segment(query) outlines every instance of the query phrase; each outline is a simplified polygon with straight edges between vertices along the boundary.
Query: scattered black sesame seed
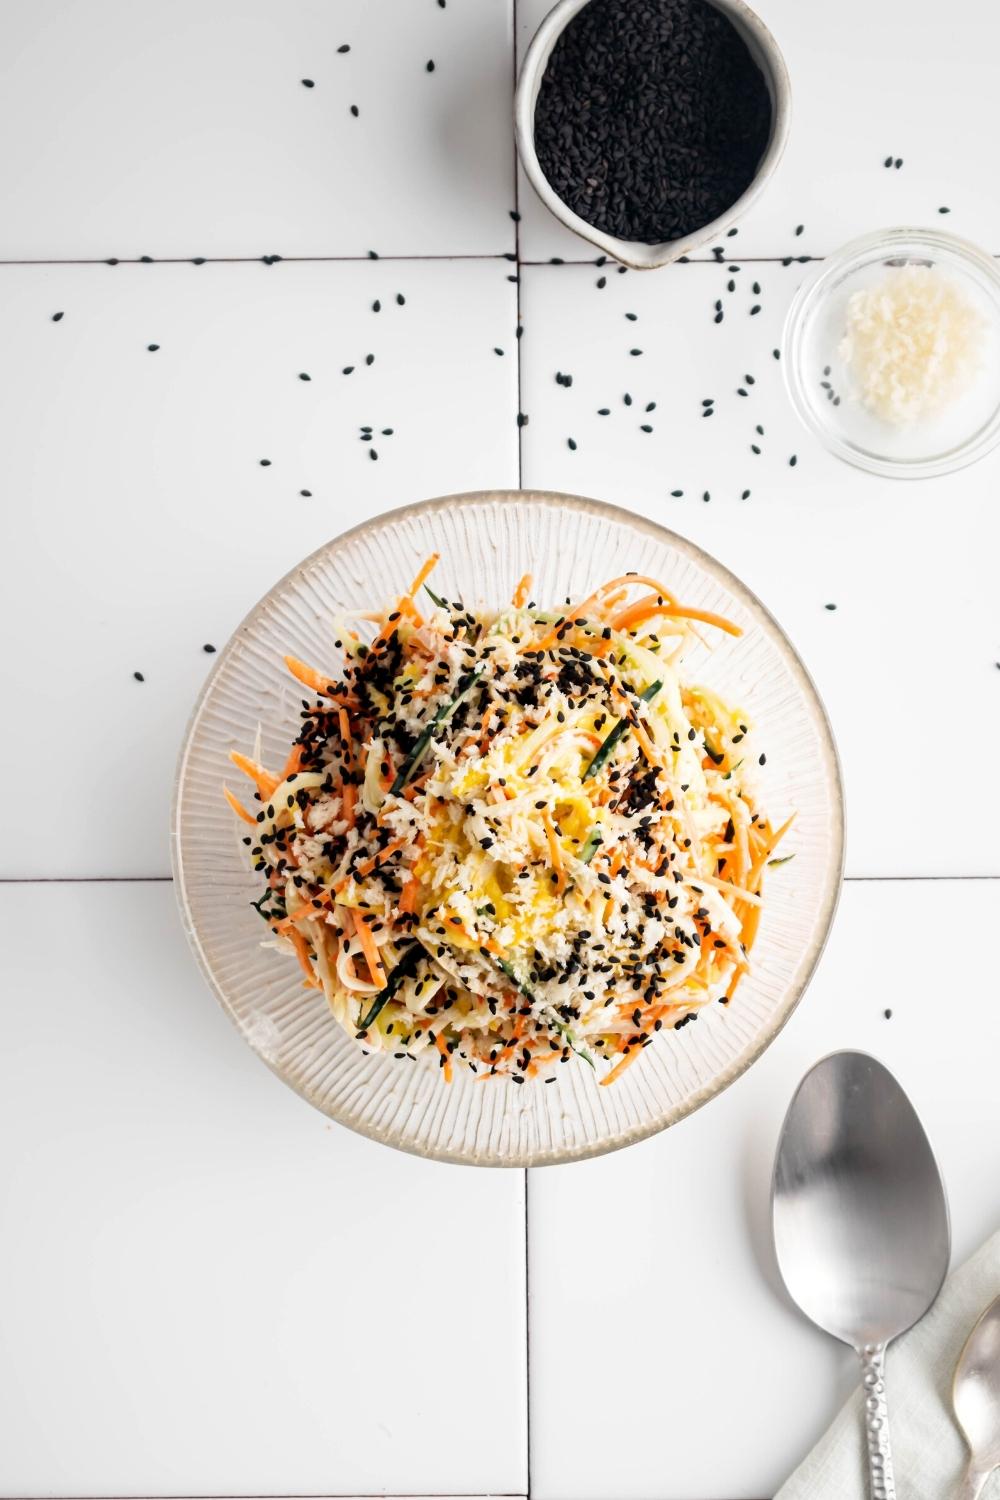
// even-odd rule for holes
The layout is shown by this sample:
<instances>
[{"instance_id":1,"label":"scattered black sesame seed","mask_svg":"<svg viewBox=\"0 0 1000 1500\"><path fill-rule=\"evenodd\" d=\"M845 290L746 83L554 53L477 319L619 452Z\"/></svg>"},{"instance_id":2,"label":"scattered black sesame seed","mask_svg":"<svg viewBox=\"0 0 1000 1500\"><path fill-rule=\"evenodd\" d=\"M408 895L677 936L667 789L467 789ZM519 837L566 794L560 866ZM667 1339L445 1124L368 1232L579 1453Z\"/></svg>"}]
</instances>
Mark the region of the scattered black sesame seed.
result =
<instances>
[{"instance_id":1,"label":"scattered black sesame seed","mask_svg":"<svg viewBox=\"0 0 1000 1500\"><path fill-rule=\"evenodd\" d=\"M790 467L796 466L797 462L797 455L793 454L789 458L788 462Z\"/></svg>"},{"instance_id":2,"label":"scattered black sesame seed","mask_svg":"<svg viewBox=\"0 0 1000 1500\"><path fill-rule=\"evenodd\" d=\"M903 164L903 158L896 158L894 164L895 169L900 169Z\"/></svg>"},{"instance_id":3,"label":"scattered black sesame seed","mask_svg":"<svg viewBox=\"0 0 1000 1500\"><path fill-rule=\"evenodd\" d=\"M212 643L204 643L202 649L207 654L214 654L217 648Z\"/></svg>"},{"instance_id":4,"label":"scattered black sesame seed","mask_svg":"<svg viewBox=\"0 0 1000 1500\"><path fill-rule=\"evenodd\" d=\"M937 210L939 214L949 214L951 211L949 207L945 206L941 206Z\"/></svg>"},{"instance_id":5,"label":"scattered black sesame seed","mask_svg":"<svg viewBox=\"0 0 1000 1500\"><path fill-rule=\"evenodd\" d=\"M426 64L426 71L429 73L433 73L435 70L435 64L433 59L429 59Z\"/></svg>"},{"instance_id":6,"label":"scattered black sesame seed","mask_svg":"<svg viewBox=\"0 0 1000 1500\"><path fill-rule=\"evenodd\" d=\"M119 262L118 258L112 257L106 259L105 263L110 266L116 266Z\"/></svg>"},{"instance_id":7,"label":"scattered black sesame seed","mask_svg":"<svg viewBox=\"0 0 1000 1500\"><path fill-rule=\"evenodd\" d=\"M303 497L312 497L312 492L307 489L303 489L298 493Z\"/></svg>"},{"instance_id":8,"label":"scattered black sesame seed","mask_svg":"<svg viewBox=\"0 0 1000 1500\"><path fill-rule=\"evenodd\" d=\"M357 118L360 112L358 106L355 104L350 104L350 113L353 117Z\"/></svg>"},{"instance_id":9,"label":"scattered black sesame seed","mask_svg":"<svg viewBox=\"0 0 1000 1500\"><path fill-rule=\"evenodd\" d=\"M371 249L369 249L367 253L368 253L368 259L375 260L379 259L378 253Z\"/></svg>"},{"instance_id":10,"label":"scattered black sesame seed","mask_svg":"<svg viewBox=\"0 0 1000 1500\"><path fill-rule=\"evenodd\" d=\"M271 460L266 458L262 458L259 462L260 466L264 467L271 466Z\"/></svg>"},{"instance_id":11,"label":"scattered black sesame seed","mask_svg":"<svg viewBox=\"0 0 1000 1500\"><path fill-rule=\"evenodd\" d=\"M757 314L760 312L761 308L760 304L754 304L750 309L750 315L752 316Z\"/></svg>"},{"instance_id":12,"label":"scattered black sesame seed","mask_svg":"<svg viewBox=\"0 0 1000 1500\"><path fill-rule=\"evenodd\" d=\"M355 366L348 366L343 368L342 374L346 376L353 372Z\"/></svg>"},{"instance_id":13,"label":"scattered black sesame seed","mask_svg":"<svg viewBox=\"0 0 1000 1500\"><path fill-rule=\"evenodd\" d=\"M379 299L375 299L375 300L372 304L372 308L371 310L375 313L379 313L381 310L381 303Z\"/></svg>"},{"instance_id":14,"label":"scattered black sesame seed","mask_svg":"<svg viewBox=\"0 0 1000 1500\"><path fill-rule=\"evenodd\" d=\"M134 671L133 674L134 679L139 682L144 682L145 678L143 673L139 671Z\"/></svg>"},{"instance_id":15,"label":"scattered black sesame seed","mask_svg":"<svg viewBox=\"0 0 1000 1500\"><path fill-rule=\"evenodd\" d=\"M509 218L516 223L521 221L521 215L517 209L513 209L509 211Z\"/></svg>"},{"instance_id":16,"label":"scattered black sesame seed","mask_svg":"<svg viewBox=\"0 0 1000 1500\"><path fill-rule=\"evenodd\" d=\"M378 452L374 448L370 448L368 451L369 458L374 461L377 461L378 457Z\"/></svg>"},{"instance_id":17,"label":"scattered black sesame seed","mask_svg":"<svg viewBox=\"0 0 1000 1500\"><path fill-rule=\"evenodd\" d=\"M643 355L643 350L639 348L631 348L629 352L632 357L637 357Z\"/></svg>"},{"instance_id":18,"label":"scattered black sesame seed","mask_svg":"<svg viewBox=\"0 0 1000 1500\"><path fill-rule=\"evenodd\" d=\"M605 416L610 415L610 408L602 408L597 411L598 416Z\"/></svg>"},{"instance_id":19,"label":"scattered black sesame seed","mask_svg":"<svg viewBox=\"0 0 1000 1500\"><path fill-rule=\"evenodd\" d=\"M64 312L58 311L52 315L51 321L58 322L62 320L64 316Z\"/></svg>"},{"instance_id":20,"label":"scattered black sesame seed","mask_svg":"<svg viewBox=\"0 0 1000 1500\"><path fill-rule=\"evenodd\" d=\"M766 754L762 753L758 756L758 761L759 765L764 766L766 763Z\"/></svg>"},{"instance_id":21,"label":"scattered black sesame seed","mask_svg":"<svg viewBox=\"0 0 1000 1500\"><path fill-rule=\"evenodd\" d=\"M567 440L567 444L568 448L572 451L577 451L577 444L575 440L571 436Z\"/></svg>"},{"instance_id":22,"label":"scattered black sesame seed","mask_svg":"<svg viewBox=\"0 0 1000 1500\"><path fill-rule=\"evenodd\" d=\"M192 258L192 264L198 266L202 265L206 263L206 258L201 256Z\"/></svg>"},{"instance_id":23,"label":"scattered black sesame seed","mask_svg":"<svg viewBox=\"0 0 1000 1500\"><path fill-rule=\"evenodd\" d=\"M301 381L305 381L307 382L311 380L311 376L305 372L300 372L298 377Z\"/></svg>"},{"instance_id":24,"label":"scattered black sesame seed","mask_svg":"<svg viewBox=\"0 0 1000 1500\"><path fill-rule=\"evenodd\" d=\"M745 500L749 498L751 494L751 489L744 489L741 494L741 499Z\"/></svg>"},{"instance_id":25,"label":"scattered black sesame seed","mask_svg":"<svg viewBox=\"0 0 1000 1500\"><path fill-rule=\"evenodd\" d=\"M607 282L607 278L603 275L596 280L596 287L599 289L605 289Z\"/></svg>"},{"instance_id":26,"label":"scattered black sesame seed","mask_svg":"<svg viewBox=\"0 0 1000 1500\"><path fill-rule=\"evenodd\" d=\"M528 424L529 419L528 415L522 412L517 412L516 425L520 428L522 428Z\"/></svg>"},{"instance_id":27,"label":"scattered black sesame seed","mask_svg":"<svg viewBox=\"0 0 1000 1500\"><path fill-rule=\"evenodd\" d=\"M715 313L713 321L717 324L721 323L724 319L724 315L722 311L719 311Z\"/></svg>"},{"instance_id":28,"label":"scattered black sesame seed","mask_svg":"<svg viewBox=\"0 0 1000 1500\"><path fill-rule=\"evenodd\" d=\"M801 236L804 230L804 225L800 224L796 227L794 232L796 237Z\"/></svg>"},{"instance_id":29,"label":"scattered black sesame seed","mask_svg":"<svg viewBox=\"0 0 1000 1500\"><path fill-rule=\"evenodd\" d=\"M836 603L825 603L825 609L829 611L836 611L837 607Z\"/></svg>"},{"instance_id":30,"label":"scattered black sesame seed","mask_svg":"<svg viewBox=\"0 0 1000 1500\"><path fill-rule=\"evenodd\" d=\"M370 366L374 363L375 357L373 353L370 353L365 356L365 365Z\"/></svg>"},{"instance_id":31,"label":"scattered black sesame seed","mask_svg":"<svg viewBox=\"0 0 1000 1500\"><path fill-rule=\"evenodd\" d=\"M624 315L627 320L632 321L637 321L637 314L630 312L626 312Z\"/></svg>"},{"instance_id":32,"label":"scattered black sesame seed","mask_svg":"<svg viewBox=\"0 0 1000 1500\"><path fill-rule=\"evenodd\" d=\"M754 454L760 456L761 450L759 446L755 444L751 444L751 450Z\"/></svg>"},{"instance_id":33,"label":"scattered black sesame seed","mask_svg":"<svg viewBox=\"0 0 1000 1500\"><path fill-rule=\"evenodd\" d=\"M671 497L678 498L683 496L684 492L682 489L676 489L671 491Z\"/></svg>"},{"instance_id":34,"label":"scattered black sesame seed","mask_svg":"<svg viewBox=\"0 0 1000 1500\"><path fill-rule=\"evenodd\" d=\"M641 424L640 429L642 431L645 433L652 433L654 429L651 425L647 424Z\"/></svg>"},{"instance_id":35,"label":"scattered black sesame seed","mask_svg":"<svg viewBox=\"0 0 1000 1500\"><path fill-rule=\"evenodd\" d=\"M774 348L772 351L772 357L776 360L780 360L780 349Z\"/></svg>"},{"instance_id":36,"label":"scattered black sesame seed","mask_svg":"<svg viewBox=\"0 0 1000 1500\"><path fill-rule=\"evenodd\" d=\"M338 54L344 54L348 53L351 49L350 44L344 43L337 48Z\"/></svg>"},{"instance_id":37,"label":"scattered black sesame seed","mask_svg":"<svg viewBox=\"0 0 1000 1500\"><path fill-rule=\"evenodd\" d=\"M157 352L161 347L157 344L150 344L146 346L148 352Z\"/></svg>"},{"instance_id":38,"label":"scattered black sesame seed","mask_svg":"<svg viewBox=\"0 0 1000 1500\"><path fill-rule=\"evenodd\" d=\"M892 1018L893 1012L891 1008L888 1007L884 1009L883 1015L885 1019L888 1020Z\"/></svg>"},{"instance_id":39,"label":"scattered black sesame seed","mask_svg":"<svg viewBox=\"0 0 1000 1500\"><path fill-rule=\"evenodd\" d=\"M704 491L702 496L703 502L709 502L711 498L710 492L708 490Z\"/></svg>"},{"instance_id":40,"label":"scattered black sesame seed","mask_svg":"<svg viewBox=\"0 0 1000 1500\"><path fill-rule=\"evenodd\" d=\"M632 406L632 398L630 393L626 392L623 396L623 404L627 406Z\"/></svg>"}]
</instances>

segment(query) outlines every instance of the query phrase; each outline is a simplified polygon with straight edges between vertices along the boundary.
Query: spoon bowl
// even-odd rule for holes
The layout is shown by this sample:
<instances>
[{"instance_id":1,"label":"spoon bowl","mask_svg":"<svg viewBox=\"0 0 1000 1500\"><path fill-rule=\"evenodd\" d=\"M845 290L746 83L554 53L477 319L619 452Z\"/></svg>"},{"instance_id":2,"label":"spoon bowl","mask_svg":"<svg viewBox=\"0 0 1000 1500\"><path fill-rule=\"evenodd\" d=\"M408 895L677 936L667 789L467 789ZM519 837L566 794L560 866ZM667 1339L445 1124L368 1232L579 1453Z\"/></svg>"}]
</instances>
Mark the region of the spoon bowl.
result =
<instances>
[{"instance_id":1,"label":"spoon bowl","mask_svg":"<svg viewBox=\"0 0 1000 1500\"><path fill-rule=\"evenodd\" d=\"M944 1187L930 1145L909 1099L885 1067L867 1054L841 1051L822 1060L804 1077L791 1103L780 1136L772 1186L772 1220L778 1267L788 1292L808 1318L857 1351L862 1361L872 1494L878 1500L892 1500L894 1493L883 1375L885 1345L924 1315L938 1295L950 1257L950 1231Z\"/></svg>"},{"instance_id":2,"label":"spoon bowl","mask_svg":"<svg viewBox=\"0 0 1000 1500\"><path fill-rule=\"evenodd\" d=\"M984 1312L972 1330L961 1353L955 1372L953 1388L953 1404L957 1420L966 1438L971 1456L961 1500L972 1500L979 1495L987 1477L1000 1465L1000 1296Z\"/></svg>"}]
</instances>

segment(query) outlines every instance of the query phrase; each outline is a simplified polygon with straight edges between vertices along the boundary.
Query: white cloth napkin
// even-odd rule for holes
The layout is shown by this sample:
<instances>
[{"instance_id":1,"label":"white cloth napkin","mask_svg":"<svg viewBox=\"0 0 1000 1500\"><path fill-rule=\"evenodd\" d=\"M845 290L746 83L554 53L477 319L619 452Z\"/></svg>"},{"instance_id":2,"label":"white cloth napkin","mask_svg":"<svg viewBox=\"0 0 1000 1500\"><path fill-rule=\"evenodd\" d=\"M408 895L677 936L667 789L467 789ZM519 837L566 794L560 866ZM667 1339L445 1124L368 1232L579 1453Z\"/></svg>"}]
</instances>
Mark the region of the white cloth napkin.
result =
<instances>
[{"instance_id":1,"label":"white cloth napkin","mask_svg":"<svg viewBox=\"0 0 1000 1500\"><path fill-rule=\"evenodd\" d=\"M949 1276L934 1307L913 1329L889 1346L886 1358L886 1386L896 1483L900 1500L951 1500L968 1459L967 1448L954 1420L950 1394L956 1362L969 1333L984 1310L1000 1293L1000 1231L967 1262ZM780 1490L774 1500L867 1500L867 1470L860 1393L850 1399L819 1443ZM988 1480L982 1500L1000 1500L1000 1470Z\"/></svg>"}]
</instances>

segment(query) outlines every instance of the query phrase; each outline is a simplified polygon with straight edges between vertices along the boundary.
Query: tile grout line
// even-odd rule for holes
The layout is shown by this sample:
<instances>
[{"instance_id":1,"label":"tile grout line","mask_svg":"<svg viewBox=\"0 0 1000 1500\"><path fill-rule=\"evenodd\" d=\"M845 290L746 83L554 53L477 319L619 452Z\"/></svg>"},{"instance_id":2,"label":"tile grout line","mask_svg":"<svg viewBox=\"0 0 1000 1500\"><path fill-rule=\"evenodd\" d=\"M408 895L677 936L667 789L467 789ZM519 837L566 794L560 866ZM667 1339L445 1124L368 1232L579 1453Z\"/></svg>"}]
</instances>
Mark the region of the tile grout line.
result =
<instances>
[{"instance_id":1,"label":"tile grout line","mask_svg":"<svg viewBox=\"0 0 1000 1500\"><path fill-rule=\"evenodd\" d=\"M512 131L513 198L514 210L516 293L515 348L516 358L518 475L517 480L518 489L522 488L523 465L522 461L523 429L520 419L522 411L522 386L521 349L523 330L521 319L521 266L519 188L518 158L516 140ZM517 0L512 0L511 6L512 42L512 106L517 83L518 63Z\"/></svg>"},{"instance_id":2,"label":"tile grout line","mask_svg":"<svg viewBox=\"0 0 1000 1500\"><path fill-rule=\"evenodd\" d=\"M522 366L523 331L521 299L521 278L522 268L520 234L519 167L516 137L512 134L513 202L514 208L516 295L515 346L516 364L517 428L517 483L519 491L523 486ZM524 1352L525 1388L525 1478L526 1500L531 1500L532 1490L531 1460L532 1456L531 1431L531 1362L530 1357L531 1335L529 1194L529 1169L525 1167L523 1177L524 1215L524 1295L525 1299ZM518 0L511 0L512 50L512 107L517 85L518 69Z\"/></svg>"}]
</instances>

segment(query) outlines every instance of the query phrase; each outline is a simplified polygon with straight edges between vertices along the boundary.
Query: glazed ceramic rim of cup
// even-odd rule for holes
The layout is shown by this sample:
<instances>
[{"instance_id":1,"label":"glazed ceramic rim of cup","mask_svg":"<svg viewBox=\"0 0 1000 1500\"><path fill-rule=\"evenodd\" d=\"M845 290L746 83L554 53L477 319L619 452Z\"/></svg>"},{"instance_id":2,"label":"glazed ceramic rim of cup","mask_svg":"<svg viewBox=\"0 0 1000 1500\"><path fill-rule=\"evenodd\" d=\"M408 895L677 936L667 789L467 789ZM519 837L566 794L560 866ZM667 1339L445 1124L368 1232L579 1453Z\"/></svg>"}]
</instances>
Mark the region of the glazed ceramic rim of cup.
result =
<instances>
[{"instance_id":1,"label":"glazed ceramic rim of cup","mask_svg":"<svg viewBox=\"0 0 1000 1500\"><path fill-rule=\"evenodd\" d=\"M707 0L734 25L764 77L771 100L772 116L770 137L752 180L744 192L724 213L682 239L654 244L620 239L593 226L574 212L553 189L540 165L534 143L534 114L539 91L551 53L564 30L589 0L558 0L536 31L526 53L519 75L514 102L515 136L518 154L528 179L541 201L565 226L624 265L634 269L653 269L668 265L720 236L757 200L773 174L784 151L790 127L791 109L790 81L782 53L768 28L742 0Z\"/></svg>"}]
</instances>

